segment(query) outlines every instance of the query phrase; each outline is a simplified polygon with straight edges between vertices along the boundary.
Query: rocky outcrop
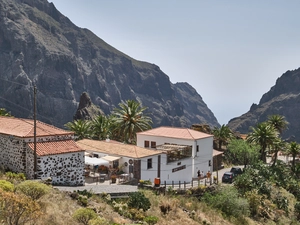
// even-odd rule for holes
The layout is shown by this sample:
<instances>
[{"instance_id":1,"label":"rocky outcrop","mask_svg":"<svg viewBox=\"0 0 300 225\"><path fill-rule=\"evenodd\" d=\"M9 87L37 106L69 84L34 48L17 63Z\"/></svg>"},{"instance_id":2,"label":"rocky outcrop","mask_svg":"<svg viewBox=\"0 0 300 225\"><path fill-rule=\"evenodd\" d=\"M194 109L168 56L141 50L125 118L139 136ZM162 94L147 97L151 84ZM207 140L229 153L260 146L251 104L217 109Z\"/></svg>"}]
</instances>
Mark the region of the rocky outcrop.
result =
<instances>
[{"instance_id":1,"label":"rocky outcrop","mask_svg":"<svg viewBox=\"0 0 300 225\"><path fill-rule=\"evenodd\" d=\"M148 108L148 112L152 118L154 127L162 125L190 127L193 123L205 123L211 126L219 126L217 119L204 103L200 95L189 85L185 83L172 84L168 76L162 72L158 66L145 62L137 61L112 47L88 30L79 28L57 10L53 4L43 0L0 0L0 7L0 106L5 108L17 117L32 117L33 111L33 86L37 85L37 105L38 119L59 127L72 120L77 108L80 95L84 92L89 93L91 101L105 113L109 114L122 100L135 99Z\"/></svg>"},{"instance_id":2,"label":"rocky outcrop","mask_svg":"<svg viewBox=\"0 0 300 225\"><path fill-rule=\"evenodd\" d=\"M76 112L74 116L74 120L92 120L98 116L99 115L104 115L104 114L100 108L93 104L88 94L88 93L85 92L81 94L79 105Z\"/></svg>"},{"instance_id":3,"label":"rocky outcrop","mask_svg":"<svg viewBox=\"0 0 300 225\"><path fill-rule=\"evenodd\" d=\"M299 121L300 114L300 69L292 71L288 71L278 78L275 85L265 94L262 97L259 104L253 104L248 112L239 117L233 119L229 121L228 126L232 129L241 133L245 134L249 132L251 126L255 126L256 124L267 120L268 116L275 114L283 115L289 123L288 129L282 134L284 139L292 139L300 142L300 119Z\"/></svg>"}]
</instances>

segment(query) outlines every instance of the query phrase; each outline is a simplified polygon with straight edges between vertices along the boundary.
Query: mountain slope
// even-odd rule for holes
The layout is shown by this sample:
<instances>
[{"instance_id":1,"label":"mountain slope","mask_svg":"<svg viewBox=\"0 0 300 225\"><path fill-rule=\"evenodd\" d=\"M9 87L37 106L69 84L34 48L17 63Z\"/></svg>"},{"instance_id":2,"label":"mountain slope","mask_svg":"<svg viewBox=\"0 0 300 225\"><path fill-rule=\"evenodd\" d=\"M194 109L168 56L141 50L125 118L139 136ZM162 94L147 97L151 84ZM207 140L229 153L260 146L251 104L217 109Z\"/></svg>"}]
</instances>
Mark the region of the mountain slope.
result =
<instances>
[{"instance_id":1,"label":"mountain slope","mask_svg":"<svg viewBox=\"0 0 300 225\"><path fill-rule=\"evenodd\" d=\"M285 116L286 119L289 123L288 129L283 133L283 138L292 138L299 142L300 140L300 119L299 121L300 113L300 69L296 69L298 70L288 71L278 78L275 85L266 93L262 97L258 105L254 104L251 106L250 111L246 113L239 117L233 119L229 121L228 126L232 129L238 131L242 133L249 133L249 126L254 126L258 123L266 121L269 115L277 114Z\"/></svg>"},{"instance_id":2,"label":"mountain slope","mask_svg":"<svg viewBox=\"0 0 300 225\"><path fill-rule=\"evenodd\" d=\"M179 126L190 126L194 123L205 123L211 126L219 126L217 120L205 104L199 94L190 86L184 90L171 83L168 76L162 72L158 66L145 62L138 61L117 50L88 30L79 28L57 10L53 4L43 0L0 0L0 106L4 107L14 115L20 117L32 117L33 95L33 86L36 85L38 90L37 97L37 105L38 119L60 127L67 122L71 121L76 111L80 96L84 92L88 93L93 103L98 106L105 114L109 114L122 100L135 99L141 102L143 106L149 107L149 111L152 115L154 126L164 125Z\"/></svg>"}]
</instances>

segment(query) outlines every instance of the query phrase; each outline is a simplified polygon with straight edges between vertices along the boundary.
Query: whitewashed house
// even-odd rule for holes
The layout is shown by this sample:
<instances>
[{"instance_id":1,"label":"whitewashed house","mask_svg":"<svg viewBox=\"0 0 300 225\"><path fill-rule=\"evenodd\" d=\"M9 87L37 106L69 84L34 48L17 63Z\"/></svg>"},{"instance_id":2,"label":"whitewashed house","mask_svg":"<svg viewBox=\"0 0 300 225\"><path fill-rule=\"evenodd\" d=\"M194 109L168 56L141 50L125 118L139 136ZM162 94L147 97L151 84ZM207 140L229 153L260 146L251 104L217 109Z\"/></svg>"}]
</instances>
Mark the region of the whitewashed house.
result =
<instances>
[{"instance_id":1,"label":"whitewashed house","mask_svg":"<svg viewBox=\"0 0 300 225\"><path fill-rule=\"evenodd\" d=\"M84 139L76 142L77 145L81 148L95 156L110 162L110 167L114 168L118 168L122 169L125 174L139 180L143 179L147 179L159 176L158 171L151 171L148 169L154 165L158 165L158 159L165 154L161 151L139 147L135 145L123 144L123 143L111 140L102 141L96 140Z\"/></svg>"},{"instance_id":2,"label":"whitewashed house","mask_svg":"<svg viewBox=\"0 0 300 225\"><path fill-rule=\"evenodd\" d=\"M168 184L172 181L177 182L182 181L190 182L193 177L197 177L197 170L203 171L205 175L208 171L212 172L213 160L213 135L208 134L190 129L186 128L164 127L160 127L137 133L137 146L150 149L163 151L166 154L160 154L155 157L148 158L148 161L152 161L152 167L143 168L145 176L145 179L153 180L155 177L159 177L162 182L166 181Z\"/></svg>"},{"instance_id":3,"label":"whitewashed house","mask_svg":"<svg viewBox=\"0 0 300 225\"><path fill-rule=\"evenodd\" d=\"M15 172L24 173L28 179L34 179L34 149L36 149L37 161L36 159L37 179L41 179L51 177L53 184L62 185L84 185L85 181L84 172L84 151L78 147L73 139L74 137L74 132L66 131L39 121L36 121L36 146L34 143L34 121L29 119L25 119L9 117L0 117L0 166Z\"/></svg>"},{"instance_id":4,"label":"whitewashed house","mask_svg":"<svg viewBox=\"0 0 300 225\"><path fill-rule=\"evenodd\" d=\"M180 182L191 182L192 178L197 177L197 171L199 170L205 173L209 171L212 172L213 160L213 136L205 133L185 128L161 127L138 133L137 134L137 146L133 145L125 144L111 140L103 141L85 139L76 142L79 147L101 158L110 161L111 167L121 167L126 174L131 174L131 176L138 180L150 180L153 182L155 178L159 178L162 183Z\"/></svg>"}]
</instances>

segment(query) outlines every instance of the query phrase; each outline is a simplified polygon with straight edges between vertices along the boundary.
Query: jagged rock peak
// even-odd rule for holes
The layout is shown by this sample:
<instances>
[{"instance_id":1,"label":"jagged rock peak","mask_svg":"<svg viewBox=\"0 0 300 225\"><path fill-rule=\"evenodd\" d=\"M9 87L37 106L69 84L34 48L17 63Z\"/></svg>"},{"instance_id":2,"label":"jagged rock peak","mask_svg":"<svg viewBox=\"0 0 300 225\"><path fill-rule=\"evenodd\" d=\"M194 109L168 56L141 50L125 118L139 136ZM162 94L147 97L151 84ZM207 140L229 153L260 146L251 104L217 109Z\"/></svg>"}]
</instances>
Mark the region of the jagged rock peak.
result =
<instances>
[{"instance_id":1,"label":"jagged rock peak","mask_svg":"<svg viewBox=\"0 0 300 225\"><path fill-rule=\"evenodd\" d=\"M78 110L80 110L87 107L90 107L92 103L91 99L87 92L83 92L81 96L80 95L80 100L78 108Z\"/></svg>"},{"instance_id":2,"label":"jagged rock peak","mask_svg":"<svg viewBox=\"0 0 300 225\"><path fill-rule=\"evenodd\" d=\"M80 97L80 100L78 108L74 116L74 120L91 120L98 116L98 115L102 115L104 114L102 110L92 103L90 96L85 92L83 92Z\"/></svg>"}]
</instances>

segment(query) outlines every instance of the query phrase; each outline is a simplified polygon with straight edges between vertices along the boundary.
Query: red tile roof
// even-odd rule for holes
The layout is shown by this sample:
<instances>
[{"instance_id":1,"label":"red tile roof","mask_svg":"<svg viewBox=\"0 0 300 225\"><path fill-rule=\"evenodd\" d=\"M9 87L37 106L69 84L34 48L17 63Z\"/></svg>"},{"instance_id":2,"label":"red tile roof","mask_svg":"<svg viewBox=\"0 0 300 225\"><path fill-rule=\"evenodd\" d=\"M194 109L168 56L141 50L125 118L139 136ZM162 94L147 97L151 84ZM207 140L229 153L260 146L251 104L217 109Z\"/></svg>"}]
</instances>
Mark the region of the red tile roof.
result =
<instances>
[{"instance_id":1,"label":"red tile roof","mask_svg":"<svg viewBox=\"0 0 300 225\"><path fill-rule=\"evenodd\" d=\"M137 133L139 135L143 135L156 136L165 137L182 139L186 139L195 140L204 138L213 137L213 135L208 134L190 129L186 128L165 127L164 127L160 127Z\"/></svg>"},{"instance_id":2,"label":"red tile roof","mask_svg":"<svg viewBox=\"0 0 300 225\"><path fill-rule=\"evenodd\" d=\"M52 155L77 152L83 151L85 151L78 146L77 146L74 140L65 140L63 141L59 141L41 142L37 142L36 147L37 155L40 156ZM34 151L34 143L28 143L29 147Z\"/></svg>"},{"instance_id":3,"label":"red tile roof","mask_svg":"<svg viewBox=\"0 0 300 225\"><path fill-rule=\"evenodd\" d=\"M139 147L135 145L125 144L119 142L113 141L105 142L107 141L92 140L88 139L84 139L76 142L77 145L81 148L85 150L96 152L106 153L111 155L115 155L128 157L137 158L145 157L155 155L162 153L162 151L158 150L144 149L146 148Z\"/></svg>"},{"instance_id":4,"label":"red tile roof","mask_svg":"<svg viewBox=\"0 0 300 225\"><path fill-rule=\"evenodd\" d=\"M17 118L0 116L0 133L2 134L11 135L19 137L33 137L34 135L34 120L28 119ZM74 134L73 132L64 130L47 124L40 121L36 121L37 128L36 129L36 133L37 137L45 136L62 135Z\"/></svg>"}]
</instances>

